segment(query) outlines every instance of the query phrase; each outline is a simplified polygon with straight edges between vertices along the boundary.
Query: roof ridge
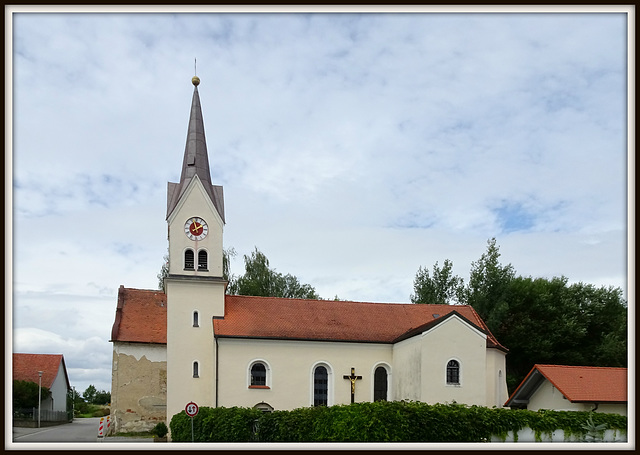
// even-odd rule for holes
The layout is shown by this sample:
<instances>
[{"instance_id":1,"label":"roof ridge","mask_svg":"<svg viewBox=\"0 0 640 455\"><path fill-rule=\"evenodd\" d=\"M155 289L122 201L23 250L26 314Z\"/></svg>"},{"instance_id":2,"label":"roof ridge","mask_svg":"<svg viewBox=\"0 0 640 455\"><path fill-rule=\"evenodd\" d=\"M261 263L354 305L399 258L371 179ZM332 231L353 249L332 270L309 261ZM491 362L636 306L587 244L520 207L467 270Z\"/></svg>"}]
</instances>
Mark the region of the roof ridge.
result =
<instances>
[{"instance_id":1,"label":"roof ridge","mask_svg":"<svg viewBox=\"0 0 640 455\"><path fill-rule=\"evenodd\" d=\"M471 305L454 305L432 304L419 304L407 302L376 302L366 301L344 300L320 299L293 298L289 297L265 296L258 296L234 294L227 294L226 297L237 298L257 299L278 300L310 302L343 303L374 305L394 305L410 307L423 307L444 308L442 307L451 308L461 308L468 307L473 308Z\"/></svg>"},{"instance_id":2,"label":"roof ridge","mask_svg":"<svg viewBox=\"0 0 640 455\"><path fill-rule=\"evenodd\" d=\"M62 354L55 354L37 353L12 353L15 355L23 355L42 356L56 356L60 357L64 355Z\"/></svg>"},{"instance_id":3,"label":"roof ridge","mask_svg":"<svg viewBox=\"0 0 640 455\"><path fill-rule=\"evenodd\" d=\"M586 369L606 369L623 370L627 370L627 367L604 367L600 366L572 365L545 364L535 364L534 367L554 367L563 368Z\"/></svg>"},{"instance_id":4,"label":"roof ridge","mask_svg":"<svg viewBox=\"0 0 640 455\"><path fill-rule=\"evenodd\" d=\"M130 290L147 292L151 292L164 294L164 291L159 289L144 289L138 288L126 287L123 285L120 286L125 290Z\"/></svg>"}]
</instances>

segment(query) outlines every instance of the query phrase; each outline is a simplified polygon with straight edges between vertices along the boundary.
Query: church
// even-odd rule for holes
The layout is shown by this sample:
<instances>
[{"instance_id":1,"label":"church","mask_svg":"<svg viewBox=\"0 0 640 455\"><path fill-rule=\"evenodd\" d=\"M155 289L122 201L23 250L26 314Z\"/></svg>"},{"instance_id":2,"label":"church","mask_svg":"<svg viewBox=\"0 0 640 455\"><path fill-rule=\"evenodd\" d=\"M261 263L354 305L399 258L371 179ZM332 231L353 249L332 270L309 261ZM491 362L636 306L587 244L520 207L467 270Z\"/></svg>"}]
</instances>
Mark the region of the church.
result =
<instances>
[{"instance_id":1,"label":"church","mask_svg":"<svg viewBox=\"0 0 640 455\"><path fill-rule=\"evenodd\" d=\"M149 431L159 420L168 422L191 402L201 407L256 407L266 412L314 406L328 406L379 400L411 400L432 403L460 403L500 408L508 399L505 369L506 348L501 345L472 307L463 305L397 304L228 295L223 274L223 233L225 222L223 188L212 183L198 86L201 80L194 76L192 101L180 181L168 184L166 221L168 225L169 261L164 291L119 287L111 341L113 345L111 411L117 432Z\"/></svg>"}]
</instances>

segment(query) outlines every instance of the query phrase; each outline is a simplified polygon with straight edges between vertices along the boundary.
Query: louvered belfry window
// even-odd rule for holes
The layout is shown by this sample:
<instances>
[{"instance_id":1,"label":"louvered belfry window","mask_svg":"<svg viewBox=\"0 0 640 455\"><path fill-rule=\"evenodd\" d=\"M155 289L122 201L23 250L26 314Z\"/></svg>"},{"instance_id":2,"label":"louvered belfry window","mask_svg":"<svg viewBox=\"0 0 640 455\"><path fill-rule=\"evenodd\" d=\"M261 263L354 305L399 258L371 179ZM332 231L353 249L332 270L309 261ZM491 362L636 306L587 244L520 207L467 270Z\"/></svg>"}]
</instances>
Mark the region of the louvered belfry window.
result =
<instances>
[{"instance_id":1,"label":"louvered belfry window","mask_svg":"<svg viewBox=\"0 0 640 455\"><path fill-rule=\"evenodd\" d=\"M194 254L193 250L189 249L186 249L184 255L184 266L185 270L193 270L194 268Z\"/></svg>"},{"instance_id":2,"label":"louvered belfry window","mask_svg":"<svg viewBox=\"0 0 640 455\"><path fill-rule=\"evenodd\" d=\"M208 268L208 256L206 250L202 250L198 252L198 270L207 270Z\"/></svg>"}]
</instances>

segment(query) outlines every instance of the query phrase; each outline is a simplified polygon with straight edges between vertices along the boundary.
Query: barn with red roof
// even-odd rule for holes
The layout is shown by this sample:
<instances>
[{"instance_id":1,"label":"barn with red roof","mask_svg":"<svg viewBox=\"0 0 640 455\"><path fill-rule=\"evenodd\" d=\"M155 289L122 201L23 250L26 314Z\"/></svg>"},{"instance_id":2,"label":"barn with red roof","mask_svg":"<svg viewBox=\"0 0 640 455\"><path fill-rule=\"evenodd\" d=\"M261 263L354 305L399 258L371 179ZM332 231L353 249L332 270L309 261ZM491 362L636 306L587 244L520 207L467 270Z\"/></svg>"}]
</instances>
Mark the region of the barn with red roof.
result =
<instances>
[{"instance_id":1,"label":"barn with red roof","mask_svg":"<svg viewBox=\"0 0 640 455\"><path fill-rule=\"evenodd\" d=\"M574 411L592 411L627 415L627 368L555 365L542 365L536 364L506 402L504 406L533 410L546 409Z\"/></svg>"},{"instance_id":2,"label":"barn with red roof","mask_svg":"<svg viewBox=\"0 0 640 455\"><path fill-rule=\"evenodd\" d=\"M63 355L59 354L43 354L13 353L13 380L29 381L40 385L49 389L52 394L42 400L41 411L54 411L67 412L67 394L71 389Z\"/></svg>"}]
</instances>

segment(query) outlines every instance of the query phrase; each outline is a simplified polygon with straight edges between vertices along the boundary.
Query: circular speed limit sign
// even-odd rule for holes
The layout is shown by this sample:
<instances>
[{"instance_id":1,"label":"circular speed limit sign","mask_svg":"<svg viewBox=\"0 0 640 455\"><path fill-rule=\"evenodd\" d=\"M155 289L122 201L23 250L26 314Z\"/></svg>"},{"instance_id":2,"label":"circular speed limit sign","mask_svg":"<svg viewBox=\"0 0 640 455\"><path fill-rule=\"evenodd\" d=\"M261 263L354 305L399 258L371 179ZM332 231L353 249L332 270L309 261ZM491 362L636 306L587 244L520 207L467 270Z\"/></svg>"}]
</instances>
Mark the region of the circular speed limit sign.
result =
<instances>
[{"instance_id":1,"label":"circular speed limit sign","mask_svg":"<svg viewBox=\"0 0 640 455\"><path fill-rule=\"evenodd\" d=\"M186 405L185 410L186 414L190 417L193 417L197 415L199 411L199 409L198 405L194 402L191 402Z\"/></svg>"}]
</instances>

